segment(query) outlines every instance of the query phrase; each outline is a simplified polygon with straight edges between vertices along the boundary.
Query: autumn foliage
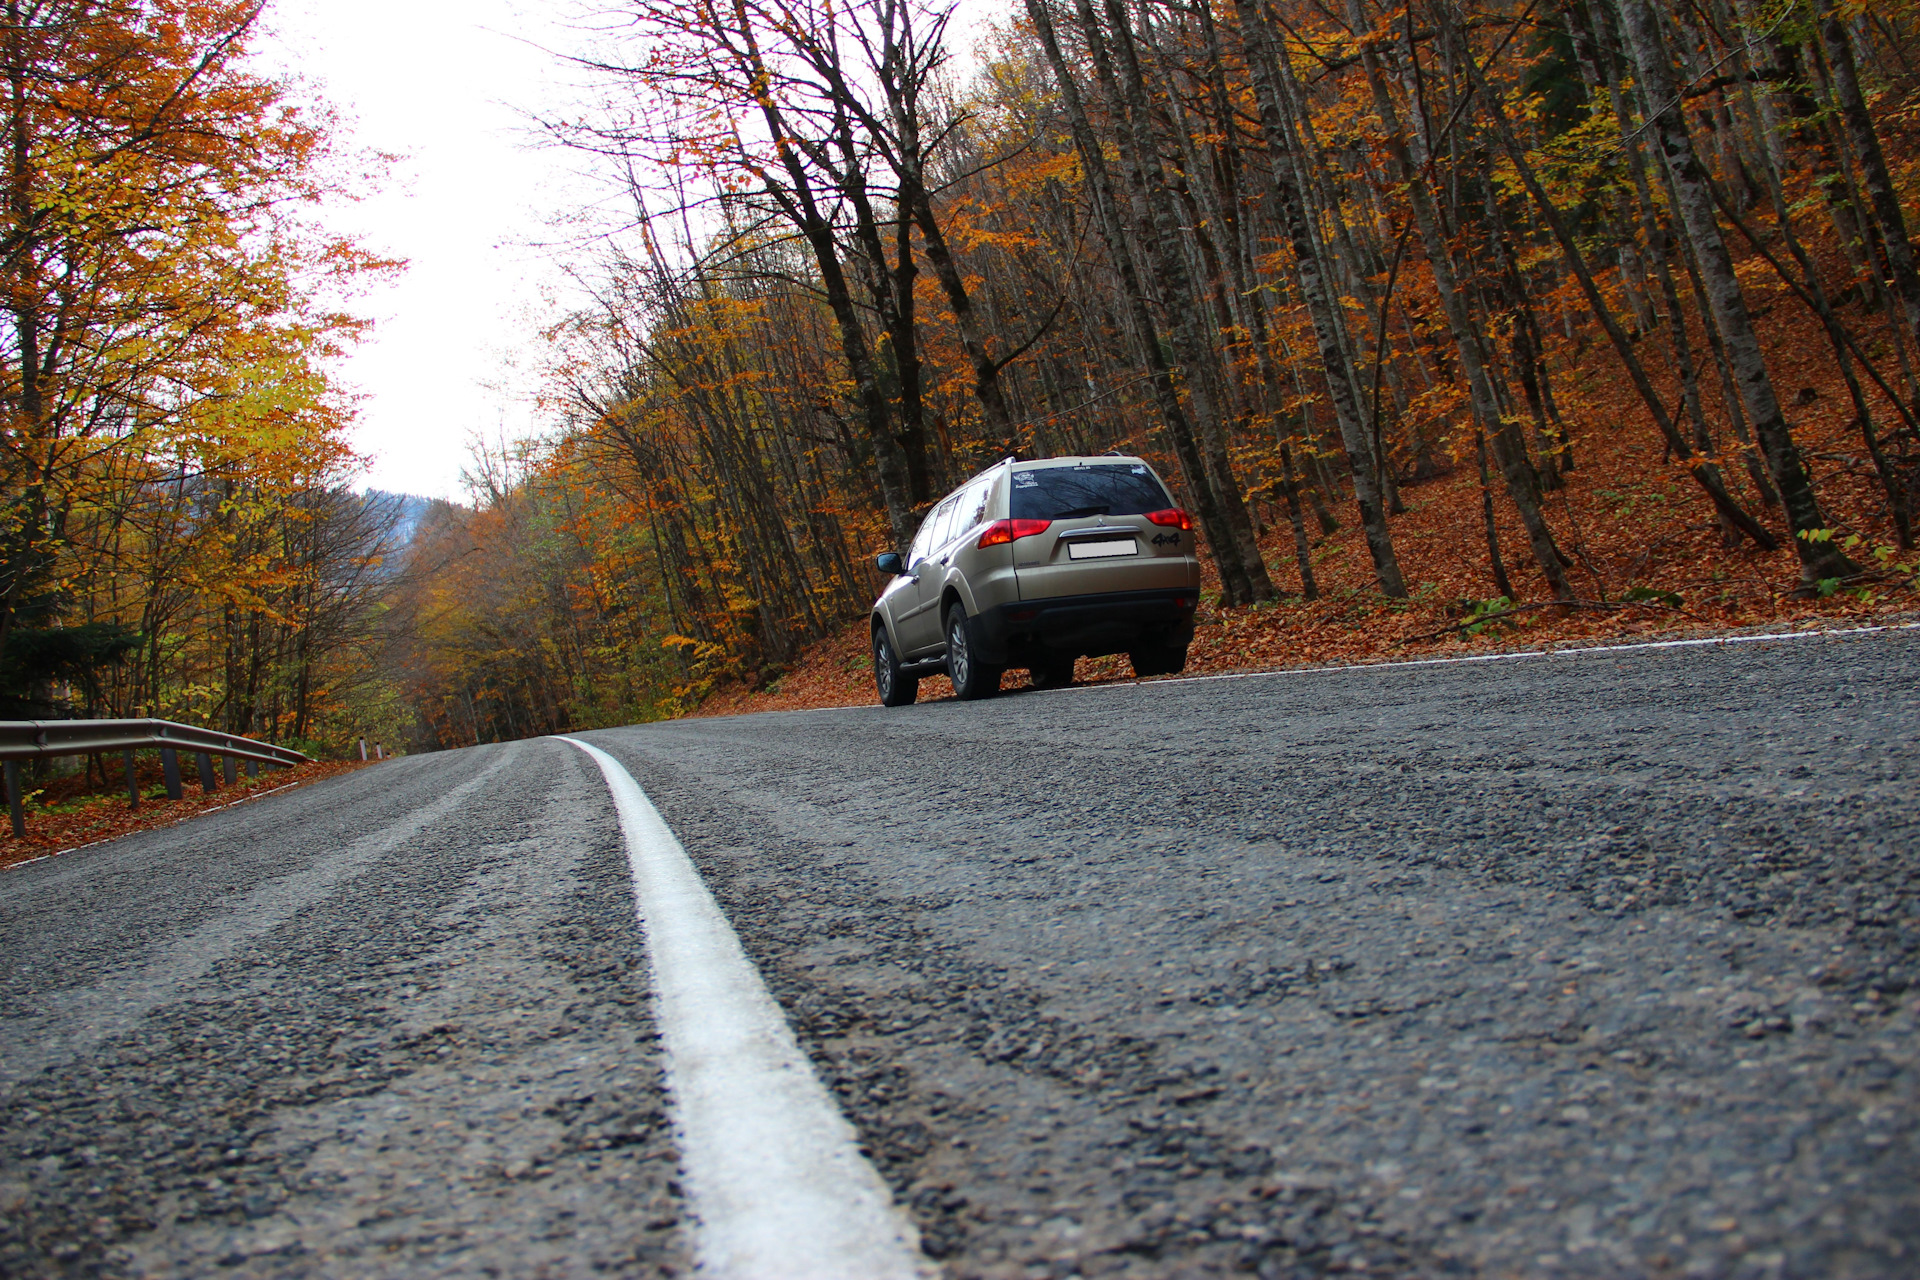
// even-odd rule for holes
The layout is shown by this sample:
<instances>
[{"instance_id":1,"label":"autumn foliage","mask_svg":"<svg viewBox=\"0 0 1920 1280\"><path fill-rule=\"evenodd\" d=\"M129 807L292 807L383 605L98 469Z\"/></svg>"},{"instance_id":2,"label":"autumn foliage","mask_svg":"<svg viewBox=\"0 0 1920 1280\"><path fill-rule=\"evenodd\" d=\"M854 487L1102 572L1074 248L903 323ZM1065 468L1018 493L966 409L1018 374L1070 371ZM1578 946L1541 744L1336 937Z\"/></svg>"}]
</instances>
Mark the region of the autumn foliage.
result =
<instances>
[{"instance_id":1,"label":"autumn foliage","mask_svg":"<svg viewBox=\"0 0 1920 1280\"><path fill-rule=\"evenodd\" d=\"M369 675L364 641L375 601L383 514L379 503L349 492L355 461L343 441L351 407L327 380L326 362L361 326L334 303L353 279L390 266L312 227L316 202L341 192L328 115L253 67L246 55L261 5L220 0L22 0L0 8L0 76L4 76L6 159L0 166L0 692L7 716L155 715L311 745L347 730L350 698Z\"/></svg>"}]
</instances>

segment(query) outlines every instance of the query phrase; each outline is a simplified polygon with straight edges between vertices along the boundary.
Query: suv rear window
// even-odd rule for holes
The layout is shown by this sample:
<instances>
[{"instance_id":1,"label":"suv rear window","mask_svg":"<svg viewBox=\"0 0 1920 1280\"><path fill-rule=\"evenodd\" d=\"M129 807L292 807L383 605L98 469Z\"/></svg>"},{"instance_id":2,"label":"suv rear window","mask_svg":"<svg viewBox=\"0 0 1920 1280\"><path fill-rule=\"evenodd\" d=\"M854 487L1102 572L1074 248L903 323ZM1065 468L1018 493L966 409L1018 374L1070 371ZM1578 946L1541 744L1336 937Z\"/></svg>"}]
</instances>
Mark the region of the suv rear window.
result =
<instances>
[{"instance_id":1,"label":"suv rear window","mask_svg":"<svg viewBox=\"0 0 1920 1280\"><path fill-rule=\"evenodd\" d=\"M1148 468L1135 462L1016 471L1012 476L1010 515L1016 519L1059 519L1097 515L1139 515L1175 505Z\"/></svg>"}]
</instances>

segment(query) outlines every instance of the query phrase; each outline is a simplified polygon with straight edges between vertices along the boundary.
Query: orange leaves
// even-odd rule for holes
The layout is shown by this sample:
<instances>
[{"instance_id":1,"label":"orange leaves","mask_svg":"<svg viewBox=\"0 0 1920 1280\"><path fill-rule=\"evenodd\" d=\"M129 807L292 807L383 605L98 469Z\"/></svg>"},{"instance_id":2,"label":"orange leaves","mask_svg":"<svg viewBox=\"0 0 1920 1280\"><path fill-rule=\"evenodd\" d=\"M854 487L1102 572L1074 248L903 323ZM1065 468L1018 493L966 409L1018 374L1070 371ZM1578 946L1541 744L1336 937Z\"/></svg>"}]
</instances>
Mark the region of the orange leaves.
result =
<instances>
[{"instance_id":1,"label":"orange leaves","mask_svg":"<svg viewBox=\"0 0 1920 1280\"><path fill-rule=\"evenodd\" d=\"M14 17L2 55L17 91L6 107L23 162L9 167L0 206L0 338L13 353L45 353L37 362L0 361L0 405L16 426L0 447L57 478L95 453L85 442L108 435L121 447L183 453L210 469L254 455L286 459L303 453L308 481L348 461L334 441L347 414L310 362L359 331L359 322L315 305L315 285L392 267L343 241L307 234L296 221L299 208L326 191L313 166L328 148L323 114L302 112L239 60L259 6L215 0L82 4L57 1Z\"/></svg>"}]
</instances>

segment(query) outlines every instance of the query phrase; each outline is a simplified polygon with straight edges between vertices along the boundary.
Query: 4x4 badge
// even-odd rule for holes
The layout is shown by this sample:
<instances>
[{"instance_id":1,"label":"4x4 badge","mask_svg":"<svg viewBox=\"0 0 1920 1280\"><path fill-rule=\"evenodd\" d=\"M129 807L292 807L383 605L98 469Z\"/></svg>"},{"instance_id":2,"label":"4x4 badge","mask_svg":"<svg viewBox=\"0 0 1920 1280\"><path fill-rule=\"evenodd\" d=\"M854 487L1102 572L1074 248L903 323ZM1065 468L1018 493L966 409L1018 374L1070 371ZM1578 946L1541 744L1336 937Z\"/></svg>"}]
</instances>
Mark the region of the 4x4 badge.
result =
<instances>
[{"instance_id":1,"label":"4x4 badge","mask_svg":"<svg viewBox=\"0 0 1920 1280\"><path fill-rule=\"evenodd\" d=\"M1177 532L1156 535L1152 540L1154 546L1179 545L1182 536Z\"/></svg>"}]
</instances>

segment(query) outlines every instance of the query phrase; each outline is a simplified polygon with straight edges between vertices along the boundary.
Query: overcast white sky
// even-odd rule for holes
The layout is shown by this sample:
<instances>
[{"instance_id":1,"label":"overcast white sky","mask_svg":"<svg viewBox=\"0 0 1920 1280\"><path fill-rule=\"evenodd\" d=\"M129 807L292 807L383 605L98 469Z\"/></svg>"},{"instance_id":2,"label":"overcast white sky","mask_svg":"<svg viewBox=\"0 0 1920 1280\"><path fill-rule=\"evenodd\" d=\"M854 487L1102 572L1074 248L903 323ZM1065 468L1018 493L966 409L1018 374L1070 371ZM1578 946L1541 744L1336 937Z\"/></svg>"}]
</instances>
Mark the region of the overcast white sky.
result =
<instances>
[{"instance_id":1,"label":"overcast white sky","mask_svg":"<svg viewBox=\"0 0 1920 1280\"><path fill-rule=\"evenodd\" d=\"M565 99L566 72L540 46L567 48L571 38L554 24L559 5L546 0L278 0L254 49L263 63L299 73L340 110L351 143L401 156L384 190L328 216L333 228L355 232L369 248L411 261L400 281L359 300L357 310L379 320L377 331L345 364L346 381L365 395L354 443L374 460L368 485L444 498L461 496L459 478L472 436L525 435L536 426L526 397L533 391L536 335L560 274L532 244L544 238L548 215L594 197L592 188L571 176L566 158L529 147L524 112L549 109Z\"/></svg>"},{"instance_id":2,"label":"overcast white sky","mask_svg":"<svg viewBox=\"0 0 1920 1280\"><path fill-rule=\"evenodd\" d=\"M522 438L544 428L533 411L542 325L570 295L562 271L539 244L552 238L549 220L605 197L607 189L578 175L579 159L533 145L527 113L556 114L576 99L577 76L552 52L583 48L586 41L562 22L579 0L275 0L253 50L265 68L297 74L341 113L346 143L400 156L384 189L327 215L331 228L355 234L368 248L411 262L397 282L358 300L354 309L377 320L377 330L344 363L345 382L363 395L354 445L373 462L365 484L392 491L460 499L472 439ZM963 3L951 37L956 49L970 53L991 0Z\"/></svg>"}]
</instances>

